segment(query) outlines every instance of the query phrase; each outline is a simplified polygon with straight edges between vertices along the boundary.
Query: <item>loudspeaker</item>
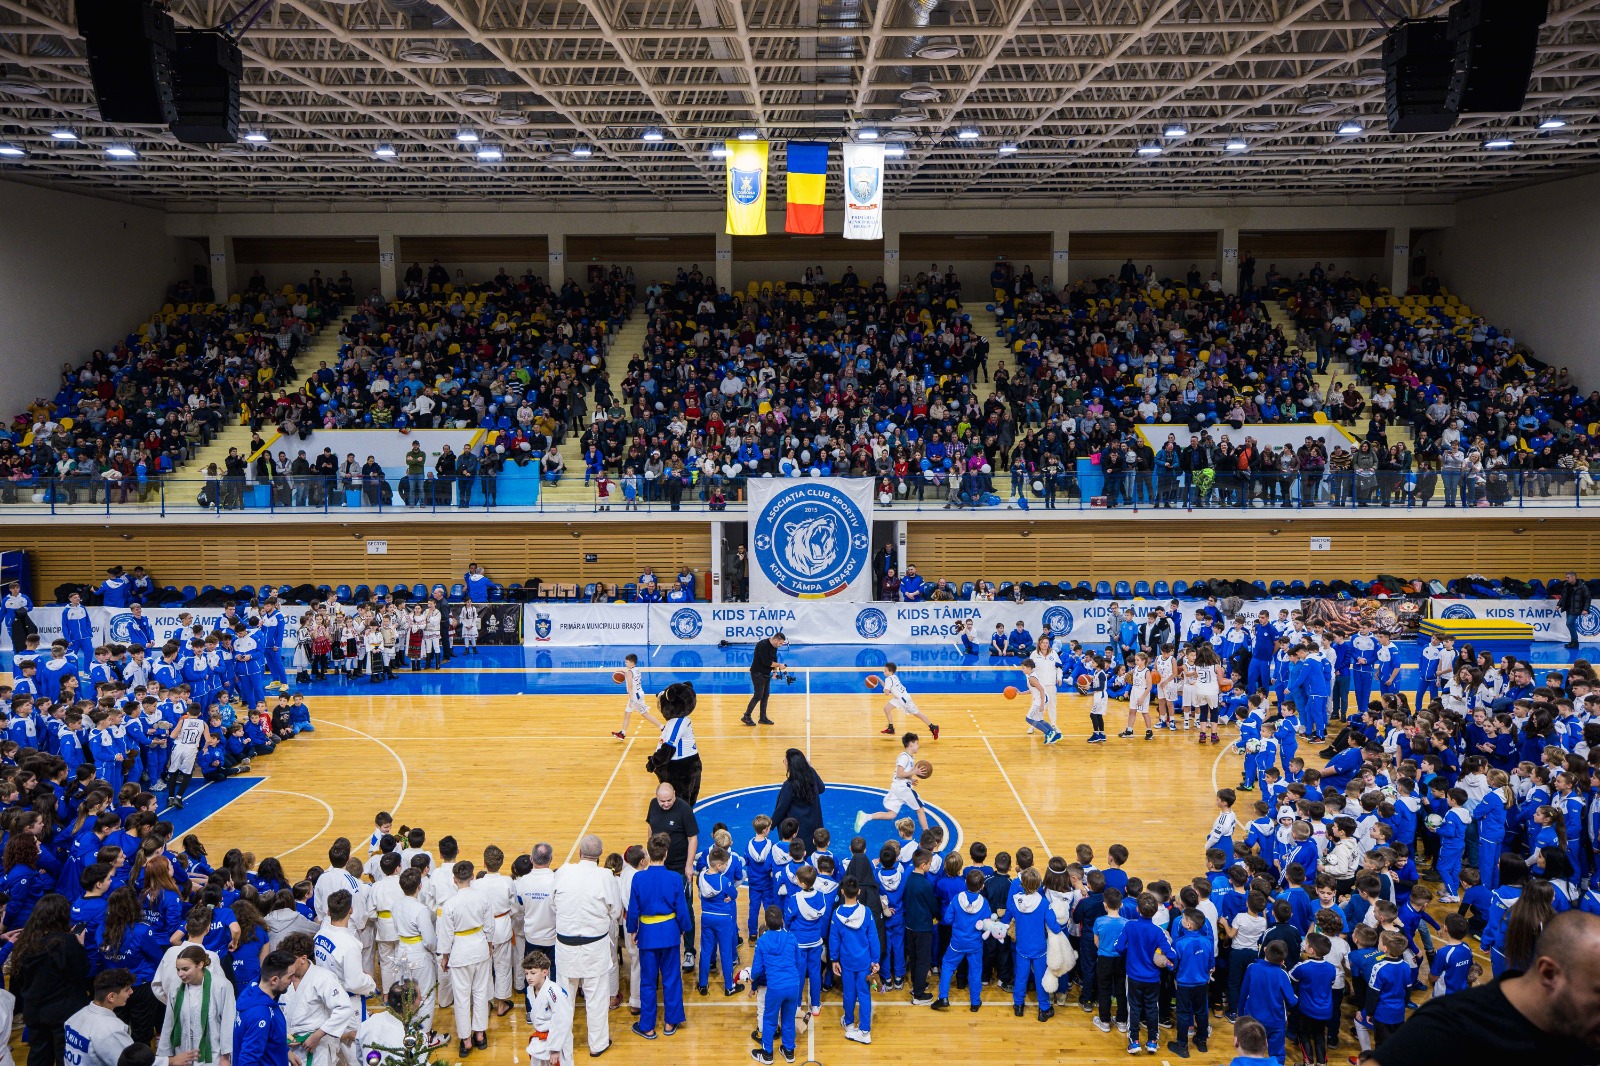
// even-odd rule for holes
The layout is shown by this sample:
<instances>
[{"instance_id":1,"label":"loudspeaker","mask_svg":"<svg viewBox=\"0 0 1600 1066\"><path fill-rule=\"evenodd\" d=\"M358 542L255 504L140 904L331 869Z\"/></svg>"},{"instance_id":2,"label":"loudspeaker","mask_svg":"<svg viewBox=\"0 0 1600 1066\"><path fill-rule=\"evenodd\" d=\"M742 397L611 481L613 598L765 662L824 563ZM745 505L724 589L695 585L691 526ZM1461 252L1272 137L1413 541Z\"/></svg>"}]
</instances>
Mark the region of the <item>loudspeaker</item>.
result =
<instances>
[{"instance_id":1,"label":"loudspeaker","mask_svg":"<svg viewBox=\"0 0 1600 1066\"><path fill-rule=\"evenodd\" d=\"M1382 61L1386 76L1386 108L1390 132L1399 133L1447 132L1455 124L1457 113L1446 101L1453 69L1453 52L1445 19L1406 20L1390 30L1384 41Z\"/></svg>"},{"instance_id":2,"label":"loudspeaker","mask_svg":"<svg viewBox=\"0 0 1600 1066\"><path fill-rule=\"evenodd\" d=\"M171 65L176 45L176 33L173 19L165 10L146 0L79 0L77 7L79 31L85 39L92 83L101 117L107 124L169 124L176 118L171 81Z\"/></svg>"},{"instance_id":3,"label":"loudspeaker","mask_svg":"<svg viewBox=\"0 0 1600 1066\"><path fill-rule=\"evenodd\" d=\"M242 71L242 57L238 45L231 39L216 31L183 31L178 34L178 49L173 78L177 116L170 127L180 142L190 144L232 143L237 141L239 126L239 84Z\"/></svg>"},{"instance_id":4,"label":"loudspeaker","mask_svg":"<svg viewBox=\"0 0 1600 1066\"><path fill-rule=\"evenodd\" d=\"M1547 0L1458 0L1448 14L1448 33L1454 51L1453 72L1446 104L1460 113L1508 113L1522 110L1538 47L1540 29L1548 14Z\"/></svg>"}]
</instances>

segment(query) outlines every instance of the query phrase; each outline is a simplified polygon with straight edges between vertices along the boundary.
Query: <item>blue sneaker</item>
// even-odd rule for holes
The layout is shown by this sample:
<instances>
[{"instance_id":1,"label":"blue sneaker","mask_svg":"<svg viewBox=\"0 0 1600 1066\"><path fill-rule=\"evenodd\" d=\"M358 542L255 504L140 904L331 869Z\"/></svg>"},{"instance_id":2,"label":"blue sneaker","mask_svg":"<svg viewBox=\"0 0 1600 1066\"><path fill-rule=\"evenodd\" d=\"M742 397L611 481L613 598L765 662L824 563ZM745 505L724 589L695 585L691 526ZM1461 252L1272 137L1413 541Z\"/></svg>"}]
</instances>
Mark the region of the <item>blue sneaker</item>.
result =
<instances>
[{"instance_id":1,"label":"blue sneaker","mask_svg":"<svg viewBox=\"0 0 1600 1066\"><path fill-rule=\"evenodd\" d=\"M1146 1042L1144 1047L1146 1052L1150 1054L1156 1054L1160 1052L1156 1041L1151 1040Z\"/></svg>"},{"instance_id":2,"label":"blue sneaker","mask_svg":"<svg viewBox=\"0 0 1600 1066\"><path fill-rule=\"evenodd\" d=\"M1140 1043L1136 1040L1130 1040L1127 1051L1131 1055L1136 1055L1140 1053L1142 1049Z\"/></svg>"}]
</instances>

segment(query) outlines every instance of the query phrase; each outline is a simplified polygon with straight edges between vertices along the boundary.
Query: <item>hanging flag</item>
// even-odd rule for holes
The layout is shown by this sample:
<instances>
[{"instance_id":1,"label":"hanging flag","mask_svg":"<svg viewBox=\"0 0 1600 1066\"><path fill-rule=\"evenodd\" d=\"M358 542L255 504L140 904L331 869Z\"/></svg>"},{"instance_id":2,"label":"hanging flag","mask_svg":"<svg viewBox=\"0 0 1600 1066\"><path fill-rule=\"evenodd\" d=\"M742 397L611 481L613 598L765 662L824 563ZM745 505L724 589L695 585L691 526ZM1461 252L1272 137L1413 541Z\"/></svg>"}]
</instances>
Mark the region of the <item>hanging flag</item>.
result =
<instances>
[{"instance_id":1,"label":"hanging flag","mask_svg":"<svg viewBox=\"0 0 1600 1066\"><path fill-rule=\"evenodd\" d=\"M882 214L884 146L875 144L844 144L843 149L844 183L846 205L843 233L845 239L873 240L882 238Z\"/></svg>"},{"instance_id":2,"label":"hanging flag","mask_svg":"<svg viewBox=\"0 0 1600 1066\"><path fill-rule=\"evenodd\" d=\"M726 232L733 235L749 236L766 234L766 202L769 142L730 140L725 142L727 153L727 207Z\"/></svg>"},{"instance_id":3,"label":"hanging flag","mask_svg":"<svg viewBox=\"0 0 1600 1066\"><path fill-rule=\"evenodd\" d=\"M787 203L785 232L799 234L821 234L824 229L824 211L828 145L820 143L790 142L787 147L787 172L786 181Z\"/></svg>"}]
</instances>

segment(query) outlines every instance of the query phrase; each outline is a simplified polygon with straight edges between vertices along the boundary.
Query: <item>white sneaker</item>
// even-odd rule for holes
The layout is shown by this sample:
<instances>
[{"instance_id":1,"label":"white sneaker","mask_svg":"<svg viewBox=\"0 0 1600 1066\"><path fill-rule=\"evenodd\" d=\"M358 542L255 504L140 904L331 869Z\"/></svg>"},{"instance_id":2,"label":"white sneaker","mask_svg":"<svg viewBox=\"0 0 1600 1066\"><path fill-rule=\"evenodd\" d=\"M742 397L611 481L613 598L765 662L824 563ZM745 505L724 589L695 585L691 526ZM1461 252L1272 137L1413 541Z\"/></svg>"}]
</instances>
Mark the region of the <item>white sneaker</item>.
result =
<instances>
[{"instance_id":1,"label":"white sneaker","mask_svg":"<svg viewBox=\"0 0 1600 1066\"><path fill-rule=\"evenodd\" d=\"M846 1031L845 1036L847 1040L851 1040L863 1044L871 1044L872 1040L870 1031L862 1030L858 1028L851 1028Z\"/></svg>"},{"instance_id":2,"label":"white sneaker","mask_svg":"<svg viewBox=\"0 0 1600 1066\"><path fill-rule=\"evenodd\" d=\"M1093 1019L1093 1026L1100 1031L1108 1033L1112 1030L1109 1023L1097 1017Z\"/></svg>"},{"instance_id":3,"label":"white sneaker","mask_svg":"<svg viewBox=\"0 0 1600 1066\"><path fill-rule=\"evenodd\" d=\"M810 1008L810 1012L813 1017L820 1016L821 1012L821 1008L820 1005L815 1005Z\"/></svg>"},{"instance_id":4,"label":"white sneaker","mask_svg":"<svg viewBox=\"0 0 1600 1066\"><path fill-rule=\"evenodd\" d=\"M1124 1021L1122 1022L1118 1022L1116 1027L1119 1033L1128 1033L1128 1023Z\"/></svg>"},{"instance_id":5,"label":"white sneaker","mask_svg":"<svg viewBox=\"0 0 1600 1066\"><path fill-rule=\"evenodd\" d=\"M854 820L853 831L859 833L862 827L868 819L866 812L858 810Z\"/></svg>"}]
</instances>

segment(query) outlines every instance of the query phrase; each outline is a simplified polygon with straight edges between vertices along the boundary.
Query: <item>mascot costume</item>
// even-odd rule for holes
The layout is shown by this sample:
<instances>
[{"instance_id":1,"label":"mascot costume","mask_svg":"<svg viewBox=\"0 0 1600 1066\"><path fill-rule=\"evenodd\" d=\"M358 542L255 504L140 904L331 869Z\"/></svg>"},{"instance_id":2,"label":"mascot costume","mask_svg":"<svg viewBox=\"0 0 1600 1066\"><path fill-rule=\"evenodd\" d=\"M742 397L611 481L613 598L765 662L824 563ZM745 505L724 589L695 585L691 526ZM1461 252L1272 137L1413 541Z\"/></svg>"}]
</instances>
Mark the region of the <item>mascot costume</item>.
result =
<instances>
[{"instance_id":1,"label":"mascot costume","mask_svg":"<svg viewBox=\"0 0 1600 1066\"><path fill-rule=\"evenodd\" d=\"M702 764L693 732L690 716L696 707L697 695L691 683L679 682L671 685L658 694L658 708L664 726L660 745L647 759L646 768L657 776L658 780L673 785L677 795L692 807L697 803L701 784Z\"/></svg>"}]
</instances>

